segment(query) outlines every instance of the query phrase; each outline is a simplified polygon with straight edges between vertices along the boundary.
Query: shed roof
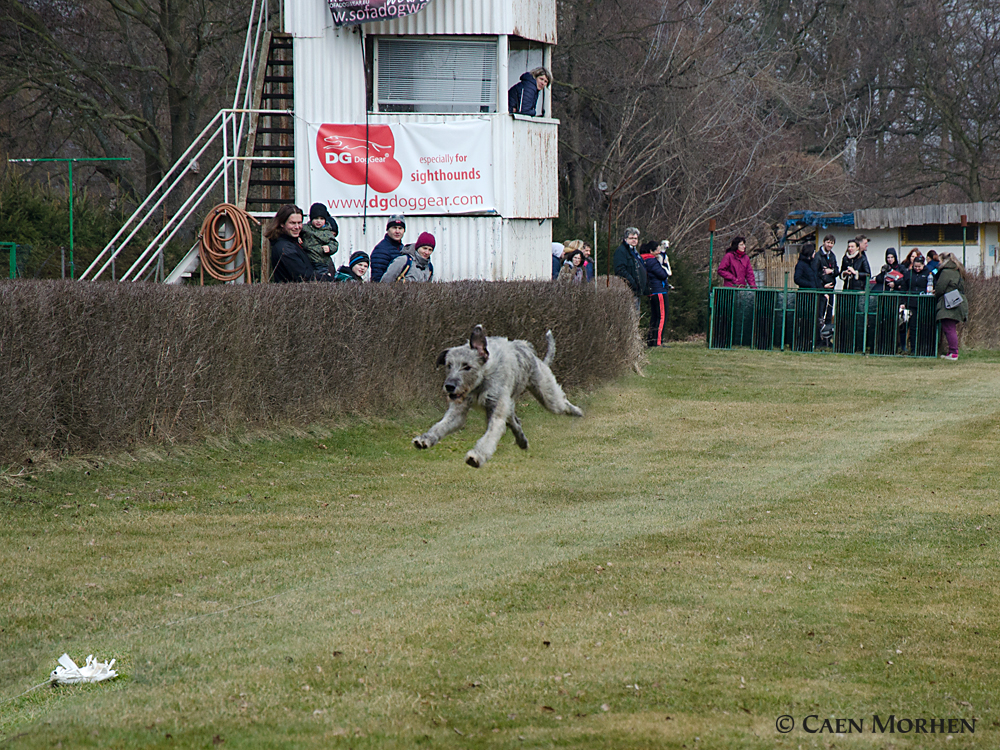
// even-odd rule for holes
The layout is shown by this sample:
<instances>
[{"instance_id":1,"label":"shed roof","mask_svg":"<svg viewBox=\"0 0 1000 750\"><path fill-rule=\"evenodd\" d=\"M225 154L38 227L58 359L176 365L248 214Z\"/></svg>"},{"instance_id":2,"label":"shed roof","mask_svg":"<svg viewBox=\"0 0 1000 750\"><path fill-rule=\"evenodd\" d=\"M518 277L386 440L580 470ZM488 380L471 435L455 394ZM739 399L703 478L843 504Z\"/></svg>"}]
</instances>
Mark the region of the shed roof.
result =
<instances>
[{"instance_id":1,"label":"shed roof","mask_svg":"<svg viewBox=\"0 0 1000 750\"><path fill-rule=\"evenodd\" d=\"M931 224L960 224L960 215L966 215L969 224L989 223L1000 223L1000 202L979 202L977 203L943 204L873 209L859 209L854 212L854 226L859 229L895 228Z\"/></svg>"}]
</instances>

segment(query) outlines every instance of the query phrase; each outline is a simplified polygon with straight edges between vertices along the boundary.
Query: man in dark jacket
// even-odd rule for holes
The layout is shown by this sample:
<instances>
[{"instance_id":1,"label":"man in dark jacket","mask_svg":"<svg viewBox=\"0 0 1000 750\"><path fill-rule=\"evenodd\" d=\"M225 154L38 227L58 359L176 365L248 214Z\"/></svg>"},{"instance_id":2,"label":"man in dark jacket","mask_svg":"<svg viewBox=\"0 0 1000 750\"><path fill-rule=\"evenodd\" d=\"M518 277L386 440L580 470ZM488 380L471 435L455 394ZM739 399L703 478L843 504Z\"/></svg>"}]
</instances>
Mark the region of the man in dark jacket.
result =
<instances>
[{"instance_id":1,"label":"man in dark jacket","mask_svg":"<svg viewBox=\"0 0 1000 750\"><path fill-rule=\"evenodd\" d=\"M625 230L622 243L615 251L613 258L614 273L626 282L635 296L636 309L639 310L641 297L649 293L647 273L644 263L636 249L639 239L639 230L634 227L630 227Z\"/></svg>"},{"instance_id":2,"label":"man in dark jacket","mask_svg":"<svg viewBox=\"0 0 1000 750\"><path fill-rule=\"evenodd\" d=\"M402 253L403 247L402 238L405 232L405 223L403 215L393 215L388 221L386 227L386 234L383 240L376 245L371 254L371 279L372 283L378 283L388 267Z\"/></svg>"},{"instance_id":3,"label":"man in dark jacket","mask_svg":"<svg viewBox=\"0 0 1000 750\"><path fill-rule=\"evenodd\" d=\"M548 86L552 79L551 74L542 66L521 75L520 81L508 90L508 106L510 114L518 114L532 116L536 116L537 101L542 91Z\"/></svg>"},{"instance_id":4,"label":"man in dark jacket","mask_svg":"<svg viewBox=\"0 0 1000 750\"><path fill-rule=\"evenodd\" d=\"M836 240L833 234L829 234L824 237L820 250L813 257L813 268L819 288L832 292L835 286L839 267L837 258L833 251ZM818 318L821 326L832 326L832 316L833 306L832 294L824 294L818 301ZM829 328L823 330L828 333Z\"/></svg>"}]
</instances>

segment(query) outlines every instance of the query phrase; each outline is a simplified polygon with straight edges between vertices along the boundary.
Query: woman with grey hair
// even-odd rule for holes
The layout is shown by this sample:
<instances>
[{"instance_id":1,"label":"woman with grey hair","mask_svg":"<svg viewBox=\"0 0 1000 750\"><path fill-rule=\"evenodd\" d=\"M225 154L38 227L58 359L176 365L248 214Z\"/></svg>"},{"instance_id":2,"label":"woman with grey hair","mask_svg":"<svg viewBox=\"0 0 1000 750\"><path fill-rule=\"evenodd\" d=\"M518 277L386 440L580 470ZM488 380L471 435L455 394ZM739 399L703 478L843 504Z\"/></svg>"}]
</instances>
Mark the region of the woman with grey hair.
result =
<instances>
[{"instance_id":1,"label":"woman with grey hair","mask_svg":"<svg viewBox=\"0 0 1000 750\"><path fill-rule=\"evenodd\" d=\"M637 311L639 308L641 298L649 294L647 273L642 259L636 249L640 234L639 229L635 227L628 227L623 234L623 240L620 246L615 250L613 258L614 273L626 282L635 296Z\"/></svg>"}]
</instances>

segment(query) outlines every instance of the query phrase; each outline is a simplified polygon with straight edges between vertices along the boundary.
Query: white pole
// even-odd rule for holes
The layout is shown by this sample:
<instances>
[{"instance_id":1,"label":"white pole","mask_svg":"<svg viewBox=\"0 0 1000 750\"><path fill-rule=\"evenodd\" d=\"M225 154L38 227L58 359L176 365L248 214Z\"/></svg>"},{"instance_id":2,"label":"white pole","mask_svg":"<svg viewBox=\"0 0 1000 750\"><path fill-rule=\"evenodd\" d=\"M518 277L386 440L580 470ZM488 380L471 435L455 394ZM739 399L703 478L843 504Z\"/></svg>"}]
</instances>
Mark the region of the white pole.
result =
<instances>
[{"instance_id":1,"label":"white pole","mask_svg":"<svg viewBox=\"0 0 1000 750\"><path fill-rule=\"evenodd\" d=\"M594 230L593 235L594 239L593 248L594 276L594 283L597 284L597 222L595 219L594 224Z\"/></svg>"}]
</instances>

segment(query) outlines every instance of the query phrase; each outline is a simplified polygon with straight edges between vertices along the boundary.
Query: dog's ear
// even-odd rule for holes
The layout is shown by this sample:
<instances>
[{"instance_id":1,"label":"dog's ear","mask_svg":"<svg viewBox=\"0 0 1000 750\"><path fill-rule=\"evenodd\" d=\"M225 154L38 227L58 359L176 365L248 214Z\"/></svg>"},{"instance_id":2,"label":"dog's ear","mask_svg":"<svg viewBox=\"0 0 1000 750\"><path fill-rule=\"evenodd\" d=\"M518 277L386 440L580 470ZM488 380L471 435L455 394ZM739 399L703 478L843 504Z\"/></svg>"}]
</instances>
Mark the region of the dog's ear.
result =
<instances>
[{"instance_id":1,"label":"dog's ear","mask_svg":"<svg viewBox=\"0 0 1000 750\"><path fill-rule=\"evenodd\" d=\"M442 351L436 361L435 367L440 367L446 363L446 359L448 352L447 348L446 350Z\"/></svg>"},{"instance_id":2,"label":"dog's ear","mask_svg":"<svg viewBox=\"0 0 1000 750\"><path fill-rule=\"evenodd\" d=\"M469 344L471 348L477 351L484 362L488 360L489 354L487 347L487 338L482 326L477 324L473 329L470 337Z\"/></svg>"}]
</instances>

